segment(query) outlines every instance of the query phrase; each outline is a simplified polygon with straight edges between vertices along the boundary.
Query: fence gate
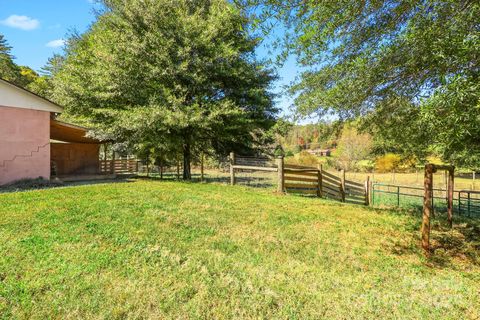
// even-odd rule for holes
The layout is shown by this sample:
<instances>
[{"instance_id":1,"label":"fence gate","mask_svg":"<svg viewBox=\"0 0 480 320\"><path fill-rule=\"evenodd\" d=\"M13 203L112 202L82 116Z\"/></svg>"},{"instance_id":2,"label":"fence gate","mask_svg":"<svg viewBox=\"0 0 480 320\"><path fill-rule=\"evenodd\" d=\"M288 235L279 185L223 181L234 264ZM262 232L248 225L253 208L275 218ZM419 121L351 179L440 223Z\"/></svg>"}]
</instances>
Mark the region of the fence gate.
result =
<instances>
[{"instance_id":1,"label":"fence gate","mask_svg":"<svg viewBox=\"0 0 480 320\"><path fill-rule=\"evenodd\" d=\"M464 190L458 191L458 203L457 207L459 215L465 215L469 217L480 217L480 191Z\"/></svg>"}]
</instances>

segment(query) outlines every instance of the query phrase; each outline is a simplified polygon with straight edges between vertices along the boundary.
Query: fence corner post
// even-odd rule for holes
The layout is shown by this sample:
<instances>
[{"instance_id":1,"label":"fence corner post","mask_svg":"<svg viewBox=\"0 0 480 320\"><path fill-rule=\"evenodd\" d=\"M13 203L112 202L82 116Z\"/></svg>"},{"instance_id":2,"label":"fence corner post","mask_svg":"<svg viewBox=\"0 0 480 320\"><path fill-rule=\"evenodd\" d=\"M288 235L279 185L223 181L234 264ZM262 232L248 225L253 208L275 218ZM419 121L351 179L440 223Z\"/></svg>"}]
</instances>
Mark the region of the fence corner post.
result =
<instances>
[{"instance_id":1,"label":"fence corner post","mask_svg":"<svg viewBox=\"0 0 480 320\"><path fill-rule=\"evenodd\" d=\"M235 160L235 154L234 152L230 152L230 181L231 185L235 185L235 174L234 170Z\"/></svg>"},{"instance_id":2,"label":"fence corner post","mask_svg":"<svg viewBox=\"0 0 480 320\"><path fill-rule=\"evenodd\" d=\"M278 176L278 182L277 191L280 193L284 193L285 189L284 168L284 158L283 156L279 156L276 160L277 164Z\"/></svg>"},{"instance_id":3,"label":"fence corner post","mask_svg":"<svg viewBox=\"0 0 480 320\"><path fill-rule=\"evenodd\" d=\"M346 195L345 184L345 171L343 168L341 171L341 186L340 184L341 192L342 202L345 202Z\"/></svg>"},{"instance_id":4,"label":"fence corner post","mask_svg":"<svg viewBox=\"0 0 480 320\"><path fill-rule=\"evenodd\" d=\"M432 201L433 193L433 180L434 165L432 164L425 165L424 184L424 195L423 212L421 232L422 238L422 247L428 256L430 252L430 217L432 213L433 209Z\"/></svg>"},{"instance_id":5,"label":"fence corner post","mask_svg":"<svg viewBox=\"0 0 480 320\"><path fill-rule=\"evenodd\" d=\"M365 205L368 206L370 205L370 178L368 175L365 182Z\"/></svg>"},{"instance_id":6,"label":"fence corner post","mask_svg":"<svg viewBox=\"0 0 480 320\"><path fill-rule=\"evenodd\" d=\"M321 198L323 198L323 191L322 193L323 185L323 169L322 164L320 164L317 166L318 170L318 189L317 196Z\"/></svg>"}]
</instances>

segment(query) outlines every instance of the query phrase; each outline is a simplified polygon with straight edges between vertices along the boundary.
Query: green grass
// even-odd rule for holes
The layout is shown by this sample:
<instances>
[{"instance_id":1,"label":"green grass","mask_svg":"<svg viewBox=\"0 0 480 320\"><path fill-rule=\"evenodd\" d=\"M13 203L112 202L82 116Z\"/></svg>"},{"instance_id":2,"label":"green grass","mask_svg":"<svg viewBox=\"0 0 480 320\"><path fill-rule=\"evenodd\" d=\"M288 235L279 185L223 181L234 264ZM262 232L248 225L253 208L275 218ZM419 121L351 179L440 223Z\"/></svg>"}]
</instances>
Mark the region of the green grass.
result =
<instances>
[{"instance_id":1,"label":"green grass","mask_svg":"<svg viewBox=\"0 0 480 320\"><path fill-rule=\"evenodd\" d=\"M452 232L438 221L434 223L433 244L437 249L432 258L426 259L418 248L419 218L411 215L311 198L275 195L271 190L223 185L140 180L129 183L87 185L0 195L0 318L67 319L107 318L112 319L138 318L223 319L241 318L270 319L389 319L478 319L480 300L479 225L467 220L458 222Z\"/></svg>"}]
</instances>

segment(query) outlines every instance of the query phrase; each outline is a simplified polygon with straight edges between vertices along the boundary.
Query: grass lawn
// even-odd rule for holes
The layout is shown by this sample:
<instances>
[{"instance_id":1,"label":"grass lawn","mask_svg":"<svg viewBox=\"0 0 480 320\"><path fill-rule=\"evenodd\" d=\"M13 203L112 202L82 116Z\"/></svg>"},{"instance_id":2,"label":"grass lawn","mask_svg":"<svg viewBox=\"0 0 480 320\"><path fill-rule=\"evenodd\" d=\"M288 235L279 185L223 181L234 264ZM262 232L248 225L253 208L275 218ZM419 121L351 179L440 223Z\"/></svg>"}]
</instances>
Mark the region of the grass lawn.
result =
<instances>
[{"instance_id":1,"label":"grass lawn","mask_svg":"<svg viewBox=\"0 0 480 320\"><path fill-rule=\"evenodd\" d=\"M480 226L473 220L457 221L454 231L449 231L438 221L434 223L433 243L437 250L432 258L426 260L418 247L419 217L403 213L343 204L320 199L274 195L271 190L224 185L139 180L130 183L100 184L13 193L0 195L0 318L67 319L107 318L112 319L133 318L230 319L234 318L277 319L388 319L478 319L480 315Z\"/></svg>"}]
</instances>

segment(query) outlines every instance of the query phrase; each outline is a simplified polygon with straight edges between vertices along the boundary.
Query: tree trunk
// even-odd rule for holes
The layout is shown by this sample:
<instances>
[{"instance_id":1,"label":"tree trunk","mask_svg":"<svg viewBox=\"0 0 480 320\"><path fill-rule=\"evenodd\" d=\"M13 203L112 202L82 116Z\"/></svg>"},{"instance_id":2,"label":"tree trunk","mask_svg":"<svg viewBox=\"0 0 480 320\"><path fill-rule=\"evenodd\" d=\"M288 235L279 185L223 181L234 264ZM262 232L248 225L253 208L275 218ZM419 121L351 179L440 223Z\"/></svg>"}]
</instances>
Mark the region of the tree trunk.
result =
<instances>
[{"instance_id":1,"label":"tree trunk","mask_svg":"<svg viewBox=\"0 0 480 320\"><path fill-rule=\"evenodd\" d=\"M191 180L191 155L190 144L186 142L183 145L183 179L186 180Z\"/></svg>"}]
</instances>

